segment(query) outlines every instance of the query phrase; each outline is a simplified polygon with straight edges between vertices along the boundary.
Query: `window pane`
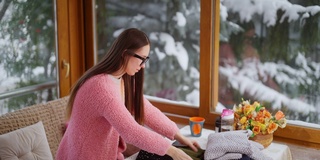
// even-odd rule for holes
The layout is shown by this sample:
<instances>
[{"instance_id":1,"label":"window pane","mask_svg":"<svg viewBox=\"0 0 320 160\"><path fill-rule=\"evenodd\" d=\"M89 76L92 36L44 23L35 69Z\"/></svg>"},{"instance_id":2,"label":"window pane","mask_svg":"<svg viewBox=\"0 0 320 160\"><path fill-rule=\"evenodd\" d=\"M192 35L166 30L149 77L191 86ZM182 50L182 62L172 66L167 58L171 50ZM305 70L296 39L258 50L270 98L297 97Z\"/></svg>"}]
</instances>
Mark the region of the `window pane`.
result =
<instances>
[{"instance_id":1,"label":"window pane","mask_svg":"<svg viewBox=\"0 0 320 160\"><path fill-rule=\"evenodd\" d=\"M228 108L232 108L234 104L238 104L242 98L253 101L257 100L263 103L270 110L274 112L280 109L285 112L288 119L293 123L300 121L311 123L320 124L320 92L319 88L320 68L320 7L318 2L312 1L295 0L289 1L257 1L253 2L249 0L223 0L221 8L220 40L219 81L219 102Z\"/></svg>"},{"instance_id":2,"label":"window pane","mask_svg":"<svg viewBox=\"0 0 320 160\"><path fill-rule=\"evenodd\" d=\"M0 1L0 54L0 97L6 97L5 94L15 91L20 88L31 86L50 81L56 81L56 69L55 36L54 8L53 1L49 0L39 1L33 1L20 0L16 1ZM40 102L47 101L57 97L56 87L45 91L39 91L33 94L27 94L23 96L12 98L0 98L0 115L8 111L15 110L25 106Z\"/></svg>"},{"instance_id":3,"label":"window pane","mask_svg":"<svg viewBox=\"0 0 320 160\"><path fill-rule=\"evenodd\" d=\"M96 0L96 15L98 58L99 60L106 53L111 44L118 35L124 29L132 27L138 28L145 32L149 37L151 41L150 61L146 64L144 90L146 95L158 97L176 101L184 101L195 106L199 106L199 45L200 23L200 0L165 0L161 1L155 0L142 0L138 1L124 0Z\"/></svg>"}]
</instances>

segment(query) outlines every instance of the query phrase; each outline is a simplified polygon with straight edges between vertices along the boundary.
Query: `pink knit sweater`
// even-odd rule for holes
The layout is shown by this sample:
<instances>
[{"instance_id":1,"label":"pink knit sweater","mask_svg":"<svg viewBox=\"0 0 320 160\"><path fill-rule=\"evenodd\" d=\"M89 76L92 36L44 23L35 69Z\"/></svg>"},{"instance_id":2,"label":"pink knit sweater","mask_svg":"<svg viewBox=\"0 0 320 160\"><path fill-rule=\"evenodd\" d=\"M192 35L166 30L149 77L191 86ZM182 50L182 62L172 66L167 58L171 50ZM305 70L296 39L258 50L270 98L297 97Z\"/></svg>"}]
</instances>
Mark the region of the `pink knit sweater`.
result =
<instances>
[{"instance_id":1,"label":"pink knit sweater","mask_svg":"<svg viewBox=\"0 0 320 160\"><path fill-rule=\"evenodd\" d=\"M127 110L121 97L120 87L120 83L117 83L113 77L109 75L103 74L91 78L79 89L75 99L71 118L68 124L68 127L62 139L57 152L56 159L59 160L108 160L125 159L122 153L126 148L126 143L132 144L144 150L161 155L165 154L171 144L170 142L163 137L164 136L172 140L179 130L176 124L169 119L159 110L155 107L146 99L144 99L145 109L145 123L151 130L138 124Z\"/></svg>"}]
</instances>

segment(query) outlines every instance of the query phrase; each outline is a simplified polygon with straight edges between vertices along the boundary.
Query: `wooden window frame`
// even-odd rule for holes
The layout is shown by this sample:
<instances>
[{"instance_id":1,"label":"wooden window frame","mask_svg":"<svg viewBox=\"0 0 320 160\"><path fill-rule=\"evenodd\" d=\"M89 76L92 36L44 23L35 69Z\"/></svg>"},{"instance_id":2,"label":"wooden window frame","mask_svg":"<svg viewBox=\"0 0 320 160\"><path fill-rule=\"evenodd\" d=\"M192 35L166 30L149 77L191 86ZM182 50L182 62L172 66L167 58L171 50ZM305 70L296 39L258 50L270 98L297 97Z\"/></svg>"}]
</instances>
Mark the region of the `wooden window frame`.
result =
<instances>
[{"instance_id":1,"label":"wooden window frame","mask_svg":"<svg viewBox=\"0 0 320 160\"><path fill-rule=\"evenodd\" d=\"M219 56L220 12L220 0L201 0L200 35L200 104L199 108L175 104L170 104L157 101L151 101L152 104L159 108L162 112L167 113L168 117L177 123L182 124L188 124L188 118L192 116L201 116L205 118L205 127L213 129L215 119L221 114L213 112L218 102ZM58 38L59 64L64 57L71 61L71 77L66 84L63 83L67 80L60 80L60 86L63 90L61 97L68 94L71 87L84 71L94 65L95 58L94 25L94 0L82 0L82 4L75 0L66 1L62 0L57 0ZM277 130L274 134L274 140L301 145L308 147L320 149L320 129L297 126L288 124L286 128ZM65 74L65 70L60 66L60 78ZM76 28L76 32L71 32L73 30Z\"/></svg>"}]
</instances>

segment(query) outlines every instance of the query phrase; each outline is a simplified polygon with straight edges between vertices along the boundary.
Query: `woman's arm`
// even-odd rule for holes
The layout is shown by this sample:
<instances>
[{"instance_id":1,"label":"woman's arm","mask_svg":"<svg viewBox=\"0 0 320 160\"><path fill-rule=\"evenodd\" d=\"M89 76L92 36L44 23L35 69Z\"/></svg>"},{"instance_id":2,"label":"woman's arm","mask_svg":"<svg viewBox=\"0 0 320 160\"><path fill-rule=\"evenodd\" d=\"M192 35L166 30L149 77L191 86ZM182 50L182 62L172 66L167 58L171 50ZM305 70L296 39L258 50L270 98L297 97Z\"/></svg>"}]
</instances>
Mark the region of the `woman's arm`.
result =
<instances>
[{"instance_id":1,"label":"woman's arm","mask_svg":"<svg viewBox=\"0 0 320 160\"><path fill-rule=\"evenodd\" d=\"M191 149L197 152L198 148L200 148L200 146L197 142L186 137L182 135L179 131L179 129L176 124L172 121L166 116L157 108L155 107L145 98L145 121L146 125L160 134L167 137L171 139L174 139L178 141L182 144L189 146Z\"/></svg>"},{"instance_id":2,"label":"woman's arm","mask_svg":"<svg viewBox=\"0 0 320 160\"><path fill-rule=\"evenodd\" d=\"M157 108L150 103L145 97L144 100L144 111L145 115L144 119L145 121L145 125L147 126L156 132L172 140L173 140L176 133L179 132L179 129L176 124L172 121L162 112Z\"/></svg>"}]
</instances>

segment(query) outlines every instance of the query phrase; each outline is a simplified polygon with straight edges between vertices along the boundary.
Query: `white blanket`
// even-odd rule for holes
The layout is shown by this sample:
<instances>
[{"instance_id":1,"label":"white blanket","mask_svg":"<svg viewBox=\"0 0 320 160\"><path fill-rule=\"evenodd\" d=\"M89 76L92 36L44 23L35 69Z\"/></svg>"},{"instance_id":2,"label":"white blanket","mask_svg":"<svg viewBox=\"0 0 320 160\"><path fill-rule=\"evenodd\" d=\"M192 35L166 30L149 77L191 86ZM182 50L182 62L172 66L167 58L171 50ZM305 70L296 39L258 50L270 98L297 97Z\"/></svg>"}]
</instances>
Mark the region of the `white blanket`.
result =
<instances>
[{"instance_id":1,"label":"white blanket","mask_svg":"<svg viewBox=\"0 0 320 160\"><path fill-rule=\"evenodd\" d=\"M248 139L251 135L252 131L248 130L245 130L241 131L232 131L216 133L212 133L209 135L206 149L205 154L205 160L220 160L239 159L243 156L241 155L244 154L255 160L272 160L271 158L263 154L261 150L265 148L260 144L256 142L252 141Z\"/></svg>"}]
</instances>

